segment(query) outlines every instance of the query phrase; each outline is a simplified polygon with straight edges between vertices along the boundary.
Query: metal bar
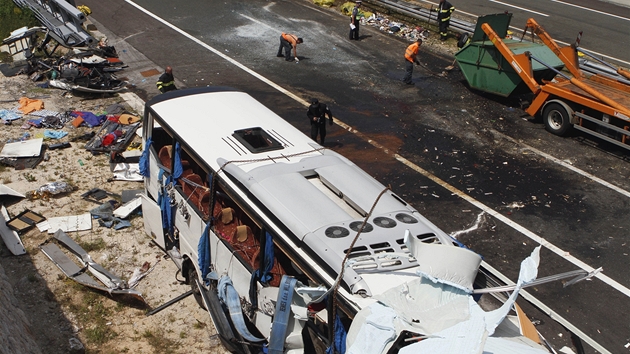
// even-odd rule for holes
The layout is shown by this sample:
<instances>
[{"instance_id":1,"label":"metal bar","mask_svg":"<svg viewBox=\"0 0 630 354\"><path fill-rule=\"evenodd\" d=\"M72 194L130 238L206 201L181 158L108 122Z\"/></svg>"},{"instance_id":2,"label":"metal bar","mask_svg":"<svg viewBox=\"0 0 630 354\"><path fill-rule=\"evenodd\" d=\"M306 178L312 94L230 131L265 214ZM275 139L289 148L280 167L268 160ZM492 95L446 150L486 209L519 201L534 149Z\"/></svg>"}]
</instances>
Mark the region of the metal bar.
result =
<instances>
[{"instance_id":1,"label":"metal bar","mask_svg":"<svg viewBox=\"0 0 630 354\"><path fill-rule=\"evenodd\" d=\"M603 354L611 354L611 352L606 349L574 325L557 313L543 303L525 290L521 290L518 294L541 311L576 335L593 348ZM480 266L486 270L486 271L502 281L506 284L511 285L515 283L483 260Z\"/></svg>"},{"instance_id":2,"label":"metal bar","mask_svg":"<svg viewBox=\"0 0 630 354\"><path fill-rule=\"evenodd\" d=\"M150 316L157 313L170 306L189 296L193 294L193 290L189 290L189 291L176 297L176 298L172 299L148 312L147 311L147 316Z\"/></svg>"},{"instance_id":3,"label":"metal bar","mask_svg":"<svg viewBox=\"0 0 630 354\"><path fill-rule=\"evenodd\" d=\"M579 117L604 127L615 131L624 135L630 136L630 131L625 130L616 126L610 124L603 121L589 116L579 112L576 112L575 115Z\"/></svg>"},{"instance_id":4,"label":"metal bar","mask_svg":"<svg viewBox=\"0 0 630 354\"><path fill-rule=\"evenodd\" d=\"M585 132L589 134L597 137L608 142L616 145L625 149L630 150L630 145L621 142L611 138L605 135L601 134L589 129L579 125L574 125L574 128L581 131Z\"/></svg>"}]
</instances>

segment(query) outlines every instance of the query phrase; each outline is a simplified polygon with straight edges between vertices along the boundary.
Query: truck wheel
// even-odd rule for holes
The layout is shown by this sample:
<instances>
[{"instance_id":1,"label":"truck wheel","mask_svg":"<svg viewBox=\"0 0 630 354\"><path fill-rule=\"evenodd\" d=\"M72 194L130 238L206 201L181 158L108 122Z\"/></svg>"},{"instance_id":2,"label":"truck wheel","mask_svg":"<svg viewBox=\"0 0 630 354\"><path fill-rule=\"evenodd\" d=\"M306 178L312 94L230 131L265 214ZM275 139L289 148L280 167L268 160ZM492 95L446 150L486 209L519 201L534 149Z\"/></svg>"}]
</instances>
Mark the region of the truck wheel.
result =
<instances>
[{"instance_id":1,"label":"truck wheel","mask_svg":"<svg viewBox=\"0 0 630 354\"><path fill-rule=\"evenodd\" d=\"M198 278L197 273L195 268L191 265L189 268L188 273L188 281L190 282L191 290L193 291L193 295L196 301L201 308L206 309L201 293L201 288L200 290L197 284L197 282Z\"/></svg>"},{"instance_id":2,"label":"truck wheel","mask_svg":"<svg viewBox=\"0 0 630 354\"><path fill-rule=\"evenodd\" d=\"M546 105L543 111L543 120L547 131L553 134L560 136L564 135L571 126L570 117L566 107L558 102L551 102Z\"/></svg>"}]
</instances>

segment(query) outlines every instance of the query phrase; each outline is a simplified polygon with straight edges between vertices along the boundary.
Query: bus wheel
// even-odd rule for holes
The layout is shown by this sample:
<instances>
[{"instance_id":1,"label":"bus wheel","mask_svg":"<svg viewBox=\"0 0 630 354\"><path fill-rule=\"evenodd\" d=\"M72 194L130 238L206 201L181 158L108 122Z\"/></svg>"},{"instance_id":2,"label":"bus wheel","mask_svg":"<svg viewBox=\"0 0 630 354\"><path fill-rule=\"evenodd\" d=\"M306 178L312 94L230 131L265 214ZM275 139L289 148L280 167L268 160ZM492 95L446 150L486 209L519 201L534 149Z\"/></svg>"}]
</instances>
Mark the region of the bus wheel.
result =
<instances>
[{"instance_id":1,"label":"bus wheel","mask_svg":"<svg viewBox=\"0 0 630 354\"><path fill-rule=\"evenodd\" d=\"M571 126L569 111L568 111L566 106L558 102L551 102L546 105L543 111L543 120L547 131L553 134L560 136L564 135Z\"/></svg>"},{"instance_id":2,"label":"bus wheel","mask_svg":"<svg viewBox=\"0 0 630 354\"><path fill-rule=\"evenodd\" d=\"M202 297L201 290L198 286L198 282L197 284L198 278L197 273L194 267L195 266L190 266L188 272L188 279L190 283L191 289L193 291L193 295L196 301L201 308L206 309L204 302Z\"/></svg>"}]
</instances>

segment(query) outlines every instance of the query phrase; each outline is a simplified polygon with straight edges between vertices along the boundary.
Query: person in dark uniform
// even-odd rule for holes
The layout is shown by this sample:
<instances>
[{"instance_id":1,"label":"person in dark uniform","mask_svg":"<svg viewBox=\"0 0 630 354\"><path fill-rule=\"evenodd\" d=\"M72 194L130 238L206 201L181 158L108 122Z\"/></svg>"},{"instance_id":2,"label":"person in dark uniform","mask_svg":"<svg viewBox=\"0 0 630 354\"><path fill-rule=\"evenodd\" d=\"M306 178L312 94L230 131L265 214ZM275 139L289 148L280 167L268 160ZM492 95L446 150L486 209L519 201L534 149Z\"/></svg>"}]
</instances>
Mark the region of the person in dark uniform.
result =
<instances>
[{"instance_id":1,"label":"person in dark uniform","mask_svg":"<svg viewBox=\"0 0 630 354\"><path fill-rule=\"evenodd\" d=\"M443 41L447 39L448 32L447 31L449 26L451 15L455 9L454 6L445 0L440 0L439 4L435 11L437 11L437 20L439 24L440 39Z\"/></svg>"},{"instance_id":2,"label":"person in dark uniform","mask_svg":"<svg viewBox=\"0 0 630 354\"><path fill-rule=\"evenodd\" d=\"M351 14L351 18L349 38L351 40L359 40L359 31L360 19L359 8L361 5L361 1L356 1L353 9Z\"/></svg>"},{"instance_id":3,"label":"person in dark uniform","mask_svg":"<svg viewBox=\"0 0 630 354\"><path fill-rule=\"evenodd\" d=\"M164 73L160 76L156 84L158 89L162 93L169 92L167 91L177 90L176 85L175 87L174 77L172 73L172 68L169 66L167 66Z\"/></svg>"},{"instance_id":4,"label":"person in dark uniform","mask_svg":"<svg viewBox=\"0 0 630 354\"><path fill-rule=\"evenodd\" d=\"M321 145L324 146L326 133L326 114L328 117L330 125L333 125L333 117L331 111L326 104L319 103L318 99L314 98L313 97L312 102L307 111L307 116L309 119L311 126L311 138L315 141L317 141L318 132L320 136Z\"/></svg>"}]
</instances>

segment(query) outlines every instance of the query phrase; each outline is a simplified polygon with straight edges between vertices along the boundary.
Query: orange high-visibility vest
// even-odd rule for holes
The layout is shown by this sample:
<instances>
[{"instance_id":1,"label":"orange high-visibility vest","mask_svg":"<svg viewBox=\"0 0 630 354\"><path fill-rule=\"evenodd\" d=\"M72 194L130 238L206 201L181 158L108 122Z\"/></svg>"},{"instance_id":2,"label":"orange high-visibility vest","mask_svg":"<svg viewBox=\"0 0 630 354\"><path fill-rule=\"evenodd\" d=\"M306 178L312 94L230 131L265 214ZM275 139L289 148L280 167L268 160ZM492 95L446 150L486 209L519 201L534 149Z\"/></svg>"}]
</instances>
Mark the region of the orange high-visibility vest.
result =
<instances>
[{"instance_id":1,"label":"orange high-visibility vest","mask_svg":"<svg viewBox=\"0 0 630 354\"><path fill-rule=\"evenodd\" d=\"M292 34L282 33L282 38L289 42L290 43L294 46L297 44L297 39L298 37Z\"/></svg>"},{"instance_id":2,"label":"orange high-visibility vest","mask_svg":"<svg viewBox=\"0 0 630 354\"><path fill-rule=\"evenodd\" d=\"M415 42L408 46L406 50L405 55L406 60L410 61L411 62L415 62L416 58L417 55L419 51L420 43L416 42Z\"/></svg>"}]
</instances>

